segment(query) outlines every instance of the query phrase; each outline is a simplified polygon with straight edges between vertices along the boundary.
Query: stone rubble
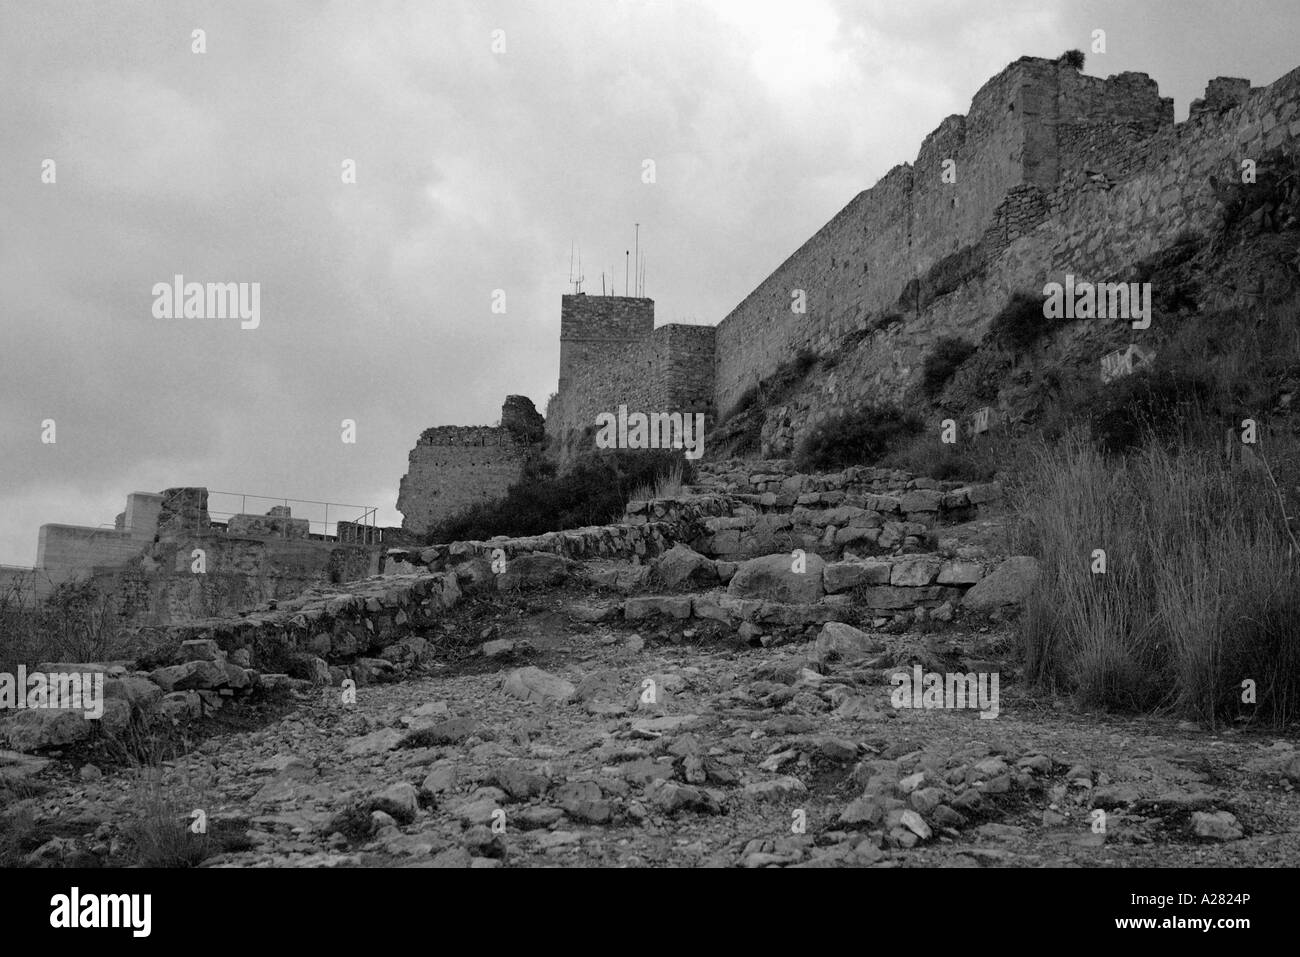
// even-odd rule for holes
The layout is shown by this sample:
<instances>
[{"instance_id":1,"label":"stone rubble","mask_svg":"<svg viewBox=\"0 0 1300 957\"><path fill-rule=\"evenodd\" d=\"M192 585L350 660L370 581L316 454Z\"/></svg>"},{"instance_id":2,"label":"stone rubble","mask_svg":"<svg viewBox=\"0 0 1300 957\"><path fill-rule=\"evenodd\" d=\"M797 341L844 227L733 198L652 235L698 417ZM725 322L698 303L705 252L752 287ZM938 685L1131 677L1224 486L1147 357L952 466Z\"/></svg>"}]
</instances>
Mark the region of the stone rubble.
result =
<instances>
[{"instance_id":1,"label":"stone rubble","mask_svg":"<svg viewBox=\"0 0 1300 957\"><path fill-rule=\"evenodd\" d=\"M802 556L802 572L789 552L725 559L697 549L699 521L669 517L674 504L632 537L607 529L446 546L405 558L412 571L322 588L230 620L196 622L174 630L175 651L146 670L102 663L118 715L145 713L179 722L267 691L293 706L258 728L223 731L158 769L166 792L221 823L223 838L203 866L355 866L480 867L552 865L798 867L1279 863L1300 854L1300 758L1289 741L1265 748L1246 736L1213 736L1160 721L1081 720L1066 707L1046 707L1020 686L1002 616L1013 613L1036 574L1036 562L926 531L928 550ZM26 863L44 867L88 859L120 865L140 803L140 777L128 768L81 760L68 775L51 756L22 754L0 750L0 788L25 788L15 805L53 833L26 852ZM722 510L734 482L825 515L827 528L859 518L835 494L862 482L904 485L870 492L918 511L952 496L956 509L996 501L995 492L864 472L812 479L782 467L756 474L719 471L707 501ZM1001 672L1003 698L997 720L983 720L973 709L896 707L893 679L915 667L943 673ZM450 655L437 630L468 609L478 612L463 654ZM37 752L68 743L21 737L18 744ZM286 661L288 674L258 668L265 661Z\"/></svg>"}]
</instances>

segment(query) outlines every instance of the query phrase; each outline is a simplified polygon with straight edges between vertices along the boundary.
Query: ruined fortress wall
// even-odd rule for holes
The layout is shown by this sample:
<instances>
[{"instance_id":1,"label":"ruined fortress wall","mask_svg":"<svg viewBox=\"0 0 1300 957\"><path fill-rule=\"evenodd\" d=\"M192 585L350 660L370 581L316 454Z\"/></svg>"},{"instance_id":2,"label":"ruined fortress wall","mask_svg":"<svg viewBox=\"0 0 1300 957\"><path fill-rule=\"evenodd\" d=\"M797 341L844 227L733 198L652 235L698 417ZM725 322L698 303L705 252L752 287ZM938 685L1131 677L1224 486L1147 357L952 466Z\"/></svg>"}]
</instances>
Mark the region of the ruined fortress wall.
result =
<instances>
[{"instance_id":1,"label":"ruined fortress wall","mask_svg":"<svg viewBox=\"0 0 1300 957\"><path fill-rule=\"evenodd\" d=\"M615 412L621 404L633 411L709 412L712 406L716 331L714 327L670 324L654 329L653 300L618 297L574 295L562 297L560 390L547 409L546 428L556 458L565 463L588 445L585 434L600 413Z\"/></svg>"},{"instance_id":2,"label":"ruined fortress wall","mask_svg":"<svg viewBox=\"0 0 1300 957\"><path fill-rule=\"evenodd\" d=\"M967 115L947 117L922 143L914 164L898 166L853 200L764 280L714 328L713 369L707 368L708 334L691 327L664 327L651 333L652 309L625 305L649 301L565 296L560 389L548 412L547 428L563 461L573 450L574 437L618 404L687 412L710 390L712 413L725 415L750 386L805 349L837 359L796 398L783 428L798 430L860 403L900 399L938 337L957 334L976 342L1013 292L1041 293L1043 282L1070 274L1099 281L1170 244L1184 230L1210 228L1217 214L1207 175L1234 176L1241 160L1296 139L1296 72L1260 90L1232 77L1214 80L1186 123L1173 124L1173 104L1146 73L1091 78L1058 61L1022 57L978 90ZM803 291L805 312L794 312L792 293ZM850 332L859 332L857 345L845 344Z\"/></svg>"},{"instance_id":3,"label":"ruined fortress wall","mask_svg":"<svg viewBox=\"0 0 1300 957\"><path fill-rule=\"evenodd\" d=\"M426 429L409 455L409 467L400 484L397 508L404 516L402 529L422 534L432 525L472 505L504 496L509 487L520 479L531 446L517 442L509 430L499 427L468 427L447 426Z\"/></svg>"},{"instance_id":4,"label":"ruined fortress wall","mask_svg":"<svg viewBox=\"0 0 1300 957\"><path fill-rule=\"evenodd\" d=\"M257 539L228 536L197 535L160 542L149 549L148 554L122 568L101 571L94 577L98 584L122 600L122 611L136 624L167 625L192 619L229 615L270 600L293 598L319 583L355 581L379 572L379 549L308 540ZM199 547L205 552L206 570L202 575L192 572L192 550Z\"/></svg>"},{"instance_id":5,"label":"ruined fortress wall","mask_svg":"<svg viewBox=\"0 0 1300 957\"><path fill-rule=\"evenodd\" d=\"M898 323L869 335L799 397L775 450L788 449L800 433L826 417L868 401L900 400L938 337L951 334L978 342L994 315L1014 292L1041 293L1044 282L1061 281L1068 272L1091 282L1116 279L1135 262L1172 244L1183 232L1211 230L1218 218L1217 203L1207 181L1212 172L1225 179L1239 175L1241 161L1277 147L1300 148L1300 72L1298 68L1268 87L1251 89L1235 107L1195 115L1178 125L1159 124L1155 132L1128 118L1109 130L1091 117L1057 126L1059 181L1049 192L1032 185L1012 192L994 222L1018 224L1013 235L990 230L981 241L988 263L982 271ZM1090 179L1084 169L1107 174L1104 183ZM1027 191L1038 198L1031 204L1024 202Z\"/></svg>"},{"instance_id":6,"label":"ruined fortress wall","mask_svg":"<svg viewBox=\"0 0 1300 957\"><path fill-rule=\"evenodd\" d=\"M944 257L981 242L1008 194L1018 188L1052 189L1068 164L1062 161L1060 130L1081 125L1122 123L1140 135L1172 122L1172 102L1159 97L1155 84L1143 74L1123 74L1105 79L1087 77L1053 61L1023 58L990 80L976 93L968 115L949 117L923 142L915 164L897 167L849 204L768 277L718 325L715 409L724 415L747 388L802 348L823 352L847 332L863 326L868 316L892 310L910 283ZM807 314L792 312L792 290L806 290ZM945 160L951 159L955 182L944 182Z\"/></svg>"},{"instance_id":7,"label":"ruined fortress wall","mask_svg":"<svg viewBox=\"0 0 1300 957\"><path fill-rule=\"evenodd\" d=\"M1065 178L1049 198L1050 215L1031 236L1035 245L1046 247L1045 266L1049 278L1068 273L1105 276L1163 248L1186 230L1206 231L1218 221L1218 203L1208 183L1210 174L1238 182L1242 159L1259 159L1266 151L1283 146L1294 150L1300 142L1300 72L1297 68L1267 87L1251 89L1237 105L1218 112L1194 114L1185 122L1163 129L1126 152L1115 168L1116 183L1108 190L1091 189L1077 178Z\"/></svg>"}]
</instances>

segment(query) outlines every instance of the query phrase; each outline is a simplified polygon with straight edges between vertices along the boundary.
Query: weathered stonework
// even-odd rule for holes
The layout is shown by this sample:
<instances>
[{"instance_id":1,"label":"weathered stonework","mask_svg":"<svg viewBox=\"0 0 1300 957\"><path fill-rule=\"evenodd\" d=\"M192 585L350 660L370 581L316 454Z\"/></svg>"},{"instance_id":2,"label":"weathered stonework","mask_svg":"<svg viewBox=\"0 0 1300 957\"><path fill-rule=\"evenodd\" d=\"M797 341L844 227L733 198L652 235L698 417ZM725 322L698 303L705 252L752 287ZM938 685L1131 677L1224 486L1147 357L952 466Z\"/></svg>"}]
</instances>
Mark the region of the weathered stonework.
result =
<instances>
[{"instance_id":1,"label":"weathered stonework","mask_svg":"<svg viewBox=\"0 0 1300 957\"><path fill-rule=\"evenodd\" d=\"M530 457L540 453L543 423L530 401L521 396L510 396L503 407L502 426L443 426L426 429L410 454L408 472L400 482L397 508L403 515L403 530L422 535L432 526L472 505L502 497L511 485L519 481Z\"/></svg>"},{"instance_id":2,"label":"weathered stonework","mask_svg":"<svg viewBox=\"0 0 1300 957\"><path fill-rule=\"evenodd\" d=\"M714 327L666 326L655 329L649 300L565 295L562 301L560 382L548 412L547 429L562 460L584 445L596 413L628 407L726 415L748 389L803 349L835 358L835 367L809 381L790 406L773 411L780 433L764 432L769 454L788 454L793 437L827 417L867 402L898 401L915 380L934 341L949 334L977 342L1013 292L1036 291L1067 273L1105 279L1169 245L1183 232L1211 229L1218 209L1208 176L1233 176L1241 161L1280 146L1293 151L1300 134L1300 68L1262 89L1236 78L1213 79L1185 122L1174 124L1172 102L1145 73L1123 73L1102 79L1084 75L1063 62L1027 57L1012 63L975 93L968 115L947 117L922 143L915 163L899 165L849 203ZM803 290L806 312L791 311L794 291Z\"/></svg>"},{"instance_id":3,"label":"weathered stonework","mask_svg":"<svg viewBox=\"0 0 1300 957\"><path fill-rule=\"evenodd\" d=\"M265 515L233 514L225 521L213 521L208 510L209 492L204 487L177 487L158 493L134 492L128 497L126 509L113 529L48 523L41 528L35 569L0 569L0 587L24 586L24 600L48 597L60 583L88 581L113 601L116 613L133 625L163 626L194 618L229 614L260 602L296 596L314 584L354 580L379 571L381 549L400 542L400 531L338 521L336 536L312 532L308 518L294 518L288 505L273 506Z\"/></svg>"},{"instance_id":4,"label":"weathered stonework","mask_svg":"<svg viewBox=\"0 0 1300 957\"><path fill-rule=\"evenodd\" d=\"M716 328L671 323L654 329L653 300L579 294L561 297L561 353L559 390L548 406L546 421L551 453L561 462L569 462L576 454L594 448L595 417L602 412L616 413L621 404L631 411L712 414Z\"/></svg>"}]
</instances>

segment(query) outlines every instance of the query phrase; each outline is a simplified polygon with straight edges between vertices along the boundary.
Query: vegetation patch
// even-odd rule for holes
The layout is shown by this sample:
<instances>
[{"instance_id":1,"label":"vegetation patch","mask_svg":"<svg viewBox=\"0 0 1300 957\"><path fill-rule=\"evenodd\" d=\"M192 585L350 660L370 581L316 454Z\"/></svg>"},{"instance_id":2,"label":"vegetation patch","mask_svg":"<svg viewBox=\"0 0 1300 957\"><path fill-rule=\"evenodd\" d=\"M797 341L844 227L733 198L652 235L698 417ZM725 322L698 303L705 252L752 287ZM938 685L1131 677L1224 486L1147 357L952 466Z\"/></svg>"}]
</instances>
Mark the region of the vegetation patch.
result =
<instances>
[{"instance_id":1,"label":"vegetation patch","mask_svg":"<svg viewBox=\"0 0 1300 957\"><path fill-rule=\"evenodd\" d=\"M939 339L925 359L922 367L921 387L924 394L931 398L937 397L960 366L973 355L976 349L974 345L958 337L946 336Z\"/></svg>"},{"instance_id":2,"label":"vegetation patch","mask_svg":"<svg viewBox=\"0 0 1300 957\"><path fill-rule=\"evenodd\" d=\"M921 278L912 298L917 309L925 309L936 300L958 289L967 282L983 273L985 266L983 251L979 245L968 245L938 260Z\"/></svg>"},{"instance_id":3,"label":"vegetation patch","mask_svg":"<svg viewBox=\"0 0 1300 957\"><path fill-rule=\"evenodd\" d=\"M1224 718L1243 714L1243 680L1251 681L1253 720L1280 727L1300 718L1300 552L1289 516L1296 515L1295 475L1272 466L1299 460L1296 437L1283 438L1253 468L1231 463L1197 445L1149 443L1122 459L1106 456L1080 431L1061 444L1038 446L1018 493L1025 549L1038 556L1043 574L1026 608L1022 636L1030 674L1044 684L1073 692L1087 705L1126 710L1170 710L1212 726Z\"/></svg>"},{"instance_id":4,"label":"vegetation patch","mask_svg":"<svg viewBox=\"0 0 1300 957\"><path fill-rule=\"evenodd\" d=\"M551 462L529 462L520 481L511 487L503 499L475 505L433 527L426 544L439 544L457 541L484 541L498 535L523 536L608 523L611 516L620 514L639 489L655 486L662 478L675 476L678 485L694 480L694 464L676 450L616 450L589 452L561 475Z\"/></svg>"},{"instance_id":5,"label":"vegetation patch","mask_svg":"<svg viewBox=\"0 0 1300 957\"><path fill-rule=\"evenodd\" d=\"M800 470L807 472L831 470L851 465L874 464L905 440L919 433L924 426L920 419L890 404L868 406L832 417L811 431L801 443L796 455L796 463Z\"/></svg>"},{"instance_id":6,"label":"vegetation patch","mask_svg":"<svg viewBox=\"0 0 1300 957\"><path fill-rule=\"evenodd\" d=\"M1044 316L1044 305L1042 296L1021 292L1013 295L1006 305L996 314L990 324L988 334L992 341L1017 353L1028 351L1033 345L1055 328L1057 324Z\"/></svg>"},{"instance_id":7,"label":"vegetation patch","mask_svg":"<svg viewBox=\"0 0 1300 957\"><path fill-rule=\"evenodd\" d=\"M818 356L810 350L802 349L793 358L782 364L770 375L747 389L717 425L713 445L715 456L742 456L758 452L761 446L762 430L769 410L784 403L805 381L809 373L818 362Z\"/></svg>"}]
</instances>

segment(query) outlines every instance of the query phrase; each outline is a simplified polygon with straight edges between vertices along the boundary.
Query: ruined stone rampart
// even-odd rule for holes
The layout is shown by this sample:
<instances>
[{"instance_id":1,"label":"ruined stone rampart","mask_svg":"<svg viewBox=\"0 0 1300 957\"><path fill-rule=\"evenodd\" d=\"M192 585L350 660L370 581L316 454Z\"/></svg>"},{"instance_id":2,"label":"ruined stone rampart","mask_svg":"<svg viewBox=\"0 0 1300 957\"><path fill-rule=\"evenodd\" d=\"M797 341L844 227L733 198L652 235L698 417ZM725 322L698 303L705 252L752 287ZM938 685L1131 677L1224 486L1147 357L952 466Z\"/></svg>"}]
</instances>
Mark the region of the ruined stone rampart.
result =
<instances>
[{"instance_id":1,"label":"ruined stone rampart","mask_svg":"<svg viewBox=\"0 0 1300 957\"><path fill-rule=\"evenodd\" d=\"M403 530L421 536L439 522L473 505L503 497L511 485L519 481L530 458L540 451L543 423L528 399L511 395L503 406L502 426L442 426L426 429L409 455L409 469L400 482L397 508L403 515Z\"/></svg>"},{"instance_id":2,"label":"ruined stone rampart","mask_svg":"<svg viewBox=\"0 0 1300 957\"><path fill-rule=\"evenodd\" d=\"M715 403L724 415L745 390L801 348L826 354L843 336L882 314L916 306L908 291L938 262L967 248L980 261L1047 215L1044 194L1054 189L1065 173L1095 165L1108 130L1121 130L1118 147L1172 124L1172 101L1160 97L1155 82L1143 74L1127 73L1105 79L1085 76L1056 62L1024 57L979 89L966 116L951 116L923 141L915 163L894 168L872 188L860 194L755 289L718 325ZM794 291L803 289L806 312L792 311Z\"/></svg>"},{"instance_id":3,"label":"ruined stone rampart","mask_svg":"<svg viewBox=\"0 0 1300 957\"><path fill-rule=\"evenodd\" d=\"M776 455L790 452L810 423L868 402L900 401L938 337L955 335L976 343L985 333L992 318L1014 292L1040 293L1045 282L1062 280L1067 273L1093 281L1115 278L1138 261L1163 249L1188 232L1208 233L1217 224L1217 203L1208 176L1236 179L1244 159L1256 159L1276 147L1293 151L1300 136L1300 70L1294 70L1268 87L1245 91L1237 105L1195 112L1185 123L1166 125L1137 142L1127 122L1111 130L1116 138L1109 163L1101 162L1108 131L1091 123L1058 128L1058 133L1077 145L1089 159L1068 158L1059 168L1059 182L1050 190L1026 184L1011 190L971 257L978 267L940 295L923 298L919 305L898 304L901 321L874 330L851 349L841 350L833 369L807 384L786 412L780 433L770 437L769 450Z\"/></svg>"},{"instance_id":4,"label":"ruined stone rampart","mask_svg":"<svg viewBox=\"0 0 1300 957\"><path fill-rule=\"evenodd\" d=\"M1298 70L1260 89L1238 78L1216 78L1183 123L1174 124L1172 102L1145 73L1124 73L1104 78L1086 76L1064 62L1025 57L1010 65L976 92L967 115L948 116L922 143L914 163L897 166L849 203L763 280L713 330L711 369L702 326L653 329L649 301L567 295L563 300L560 386L548 416L548 433L569 438L560 450L563 459L597 413L625 404L667 410L700 402L707 387L710 413L725 416L749 388L803 350L836 357L834 368L810 381L781 416L787 437L826 416L858 404L901 399L936 339L949 334L977 340L1014 291L1038 292L1044 282L1068 272L1101 280L1168 245L1183 232L1212 227L1217 207L1207 177L1236 175L1242 161L1274 148L1296 146ZM769 451L782 455L790 446L779 441Z\"/></svg>"}]
</instances>

